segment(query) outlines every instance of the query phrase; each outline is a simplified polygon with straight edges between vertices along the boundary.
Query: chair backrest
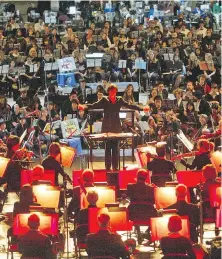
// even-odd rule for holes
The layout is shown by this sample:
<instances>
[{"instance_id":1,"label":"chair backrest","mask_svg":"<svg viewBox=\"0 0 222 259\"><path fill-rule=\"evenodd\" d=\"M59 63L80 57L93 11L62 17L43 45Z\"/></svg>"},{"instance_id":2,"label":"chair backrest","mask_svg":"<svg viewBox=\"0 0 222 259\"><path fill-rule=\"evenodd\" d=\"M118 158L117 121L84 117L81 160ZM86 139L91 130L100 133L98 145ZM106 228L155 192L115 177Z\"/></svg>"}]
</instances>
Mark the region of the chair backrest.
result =
<instances>
[{"instance_id":1,"label":"chair backrest","mask_svg":"<svg viewBox=\"0 0 222 259\"><path fill-rule=\"evenodd\" d=\"M213 183L209 186L209 190L210 202L211 207L215 207L220 208L221 206L221 200L222 190L221 183Z\"/></svg>"}]
</instances>

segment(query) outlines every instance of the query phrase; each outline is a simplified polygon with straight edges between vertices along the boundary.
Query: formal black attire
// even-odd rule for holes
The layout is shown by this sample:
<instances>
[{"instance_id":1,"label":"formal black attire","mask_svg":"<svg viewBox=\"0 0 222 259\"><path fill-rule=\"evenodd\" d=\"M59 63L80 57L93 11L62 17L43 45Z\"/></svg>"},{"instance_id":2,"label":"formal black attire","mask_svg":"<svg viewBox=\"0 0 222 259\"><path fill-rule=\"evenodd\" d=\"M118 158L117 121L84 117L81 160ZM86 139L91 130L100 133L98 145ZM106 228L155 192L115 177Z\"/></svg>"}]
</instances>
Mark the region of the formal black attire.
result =
<instances>
[{"instance_id":1,"label":"formal black attire","mask_svg":"<svg viewBox=\"0 0 222 259\"><path fill-rule=\"evenodd\" d=\"M61 174L64 178L66 175L63 169L58 161L57 161L52 157L50 156L48 156L43 160L42 165L43 166L45 170L54 170L55 172L55 185L59 185L58 178L59 174Z\"/></svg>"},{"instance_id":2,"label":"formal black attire","mask_svg":"<svg viewBox=\"0 0 222 259\"><path fill-rule=\"evenodd\" d=\"M99 230L97 233L93 234L89 234L88 233L86 242L87 244L87 248L86 250L88 254L89 258L91 258L97 256L111 256L117 258L127 258L129 255L127 251L126 250L124 243L121 239L121 236L117 234L112 233L107 230Z\"/></svg>"},{"instance_id":3,"label":"formal black attire","mask_svg":"<svg viewBox=\"0 0 222 259\"><path fill-rule=\"evenodd\" d=\"M18 104L20 108L23 107L30 106L31 105L31 101L29 97L25 96L27 97L20 97L16 100L16 104Z\"/></svg>"},{"instance_id":4,"label":"formal black attire","mask_svg":"<svg viewBox=\"0 0 222 259\"><path fill-rule=\"evenodd\" d=\"M122 99L122 97L116 97L116 102L112 103L110 99L107 97L103 97L102 99L97 102L93 104L89 104L87 105L89 109L103 109L104 111L104 117L102 123L102 132L105 133L121 133L122 131L121 124L119 116L119 114L121 107L123 107L136 110L143 110L138 106L129 104ZM119 140L110 140L106 142L105 155L105 165L108 171L111 167L111 163L114 170L118 169L119 154L118 141Z\"/></svg>"},{"instance_id":5,"label":"formal black attire","mask_svg":"<svg viewBox=\"0 0 222 259\"><path fill-rule=\"evenodd\" d=\"M128 207L129 211L129 219L132 220L147 220L151 217L153 217L157 216L157 213L155 208L154 207L154 188L151 186L145 183L138 182L134 184L128 184L127 189L127 194L130 199L130 203Z\"/></svg>"},{"instance_id":6,"label":"formal black attire","mask_svg":"<svg viewBox=\"0 0 222 259\"><path fill-rule=\"evenodd\" d=\"M209 116L211 114L211 110L210 106L208 102L202 99L201 100L199 106L199 110L198 114L205 114Z\"/></svg>"},{"instance_id":7,"label":"formal black attire","mask_svg":"<svg viewBox=\"0 0 222 259\"><path fill-rule=\"evenodd\" d=\"M34 257L44 259L52 259L51 242L48 236L44 235L40 231L36 230L30 230L30 231L22 236L19 237L18 242L18 249L22 256L21 258L29 257L32 258Z\"/></svg>"},{"instance_id":8,"label":"formal black attire","mask_svg":"<svg viewBox=\"0 0 222 259\"><path fill-rule=\"evenodd\" d=\"M200 213L199 209L197 205L190 203L185 202L187 201L182 200L178 200L177 202L170 206L165 209L175 209L178 211L178 215L183 216L187 215L189 217L190 225L190 231L191 239L192 241L197 243L198 241L198 234L196 229L200 224Z\"/></svg>"},{"instance_id":9,"label":"formal black attire","mask_svg":"<svg viewBox=\"0 0 222 259\"><path fill-rule=\"evenodd\" d=\"M209 154L207 151L206 153L202 153L202 154L195 155L195 157L191 165L187 163L183 160L181 160L181 163L188 168L192 170L196 169L197 170L201 170L205 165L210 164L211 164L211 160L210 159Z\"/></svg>"},{"instance_id":10,"label":"formal black attire","mask_svg":"<svg viewBox=\"0 0 222 259\"><path fill-rule=\"evenodd\" d=\"M152 171L151 182L158 186L159 187L164 187L166 181L172 181L172 178L170 174L171 173L175 171L176 171L176 169L173 162L169 160L167 160L163 158L154 158L152 161L147 164L147 167L149 171Z\"/></svg>"},{"instance_id":11,"label":"formal black attire","mask_svg":"<svg viewBox=\"0 0 222 259\"><path fill-rule=\"evenodd\" d=\"M21 137L25 130L28 129L28 125L26 122L23 126L21 123L18 123L15 128L14 133L15 131L15 135L18 135L16 136Z\"/></svg>"},{"instance_id":12,"label":"formal black attire","mask_svg":"<svg viewBox=\"0 0 222 259\"><path fill-rule=\"evenodd\" d=\"M192 247L192 245L189 239L185 237L181 236L179 236L175 238L168 236L167 237L163 237L160 241L160 245L164 255L163 259L173 259L178 258L172 255L175 254L182 254L186 255L187 253L189 259L196 259L196 256ZM188 258L185 256L184 256L184 259ZM183 259L183 257L178 257L181 259Z\"/></svg>"},{"instance_id":13,"label":"formal black attire","mask_svg":"<svg viewBox=\"0 0 222 259\"><path fill-rule=\"evenodd\" d=\"M76 218L78 211L79 213L80 207L80 198L81 190L80 186L77 186L73 188L73 197L70 202L67 209L68 215L68 216L73 218L74 217ZM92 183L85 183L83 184L85 188L88 187L94 187L94 184Z\"/></svg>"}]
</instances>

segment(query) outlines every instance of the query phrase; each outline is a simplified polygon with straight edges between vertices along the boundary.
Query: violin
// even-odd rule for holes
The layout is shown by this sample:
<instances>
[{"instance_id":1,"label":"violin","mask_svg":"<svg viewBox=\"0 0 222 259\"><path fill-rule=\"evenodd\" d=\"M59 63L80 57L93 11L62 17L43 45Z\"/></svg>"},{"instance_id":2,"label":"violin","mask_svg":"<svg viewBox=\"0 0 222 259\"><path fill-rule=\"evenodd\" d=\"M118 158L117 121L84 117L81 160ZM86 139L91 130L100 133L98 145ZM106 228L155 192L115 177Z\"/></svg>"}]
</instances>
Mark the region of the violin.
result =
<instances>
[{"instance_id":1,"label":"violin","mask_svg":"<svg viewBox=\"0 0 222 259\"><path fill-rule=\"evenodd\" d=\"M173 161L178 160L182 160L180 159L187 157L192 157L197 156L202 154L202 152L198 151L194 151L192 152L186 153L175 156L170 159Z\"/></svg>"}]
</instances>

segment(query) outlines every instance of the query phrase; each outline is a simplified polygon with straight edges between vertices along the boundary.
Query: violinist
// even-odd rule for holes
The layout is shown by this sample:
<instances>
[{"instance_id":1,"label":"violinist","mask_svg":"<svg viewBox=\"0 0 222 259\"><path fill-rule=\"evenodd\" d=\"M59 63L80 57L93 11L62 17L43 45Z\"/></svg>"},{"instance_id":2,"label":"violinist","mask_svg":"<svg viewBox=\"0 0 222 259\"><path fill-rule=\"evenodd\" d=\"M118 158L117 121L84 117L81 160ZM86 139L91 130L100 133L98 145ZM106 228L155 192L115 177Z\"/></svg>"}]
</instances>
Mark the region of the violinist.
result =
<instances>
[{"instance_id":1,"label":"violinist","mask_svg":"<svg viewBox=\"0 0 222 259\"><path fill-rule=\"evenodd\" d=\"M209 151L210 147L209 142L208 140L201 139L203 140L199 140L197 144L197 151L193 154L195 154L195 157L192 163L193 164L188 164L184 159L180 160L180 163L184 165L185 167L190 169L193 170L202 170L203 167L208 164L211 164Z\"/></svg>"}]
</instances>

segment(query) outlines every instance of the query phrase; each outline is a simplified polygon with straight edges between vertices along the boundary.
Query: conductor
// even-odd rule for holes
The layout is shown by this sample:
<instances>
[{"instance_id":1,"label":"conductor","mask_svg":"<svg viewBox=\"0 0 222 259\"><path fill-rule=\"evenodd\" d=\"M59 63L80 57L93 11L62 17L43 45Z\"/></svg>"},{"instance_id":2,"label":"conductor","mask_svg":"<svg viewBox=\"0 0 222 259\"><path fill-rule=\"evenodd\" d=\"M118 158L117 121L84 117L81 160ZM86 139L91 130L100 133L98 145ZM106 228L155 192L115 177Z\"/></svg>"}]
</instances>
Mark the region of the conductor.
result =
<instances>
[{"instance_id":1,"label":"conductor","mask_svg":"<svg viewBox=\"0 0 222 259\"><path fill-rule=\"evenodd\" d=\"M125 107L131 109L140 111L144 110L146 113L150 108L147 106L142 107L135 105L129 104L122 99L122 97L116 96L119 88L114 84L110 84L107 89L108 97L105 96L97 102L93 104L79 105L79 109L86 109L84 108L93 109L104 109L104 117L102 123L102 133L122 133L121 122L119 116L119 114L121 107ZM105 164L106 170L111 170L111 164L114 171L118 170L119 159L118 152L119 154L118 141L119 140L113 139L106 141L105 152Z\"/></svg>"}]
</instances>

